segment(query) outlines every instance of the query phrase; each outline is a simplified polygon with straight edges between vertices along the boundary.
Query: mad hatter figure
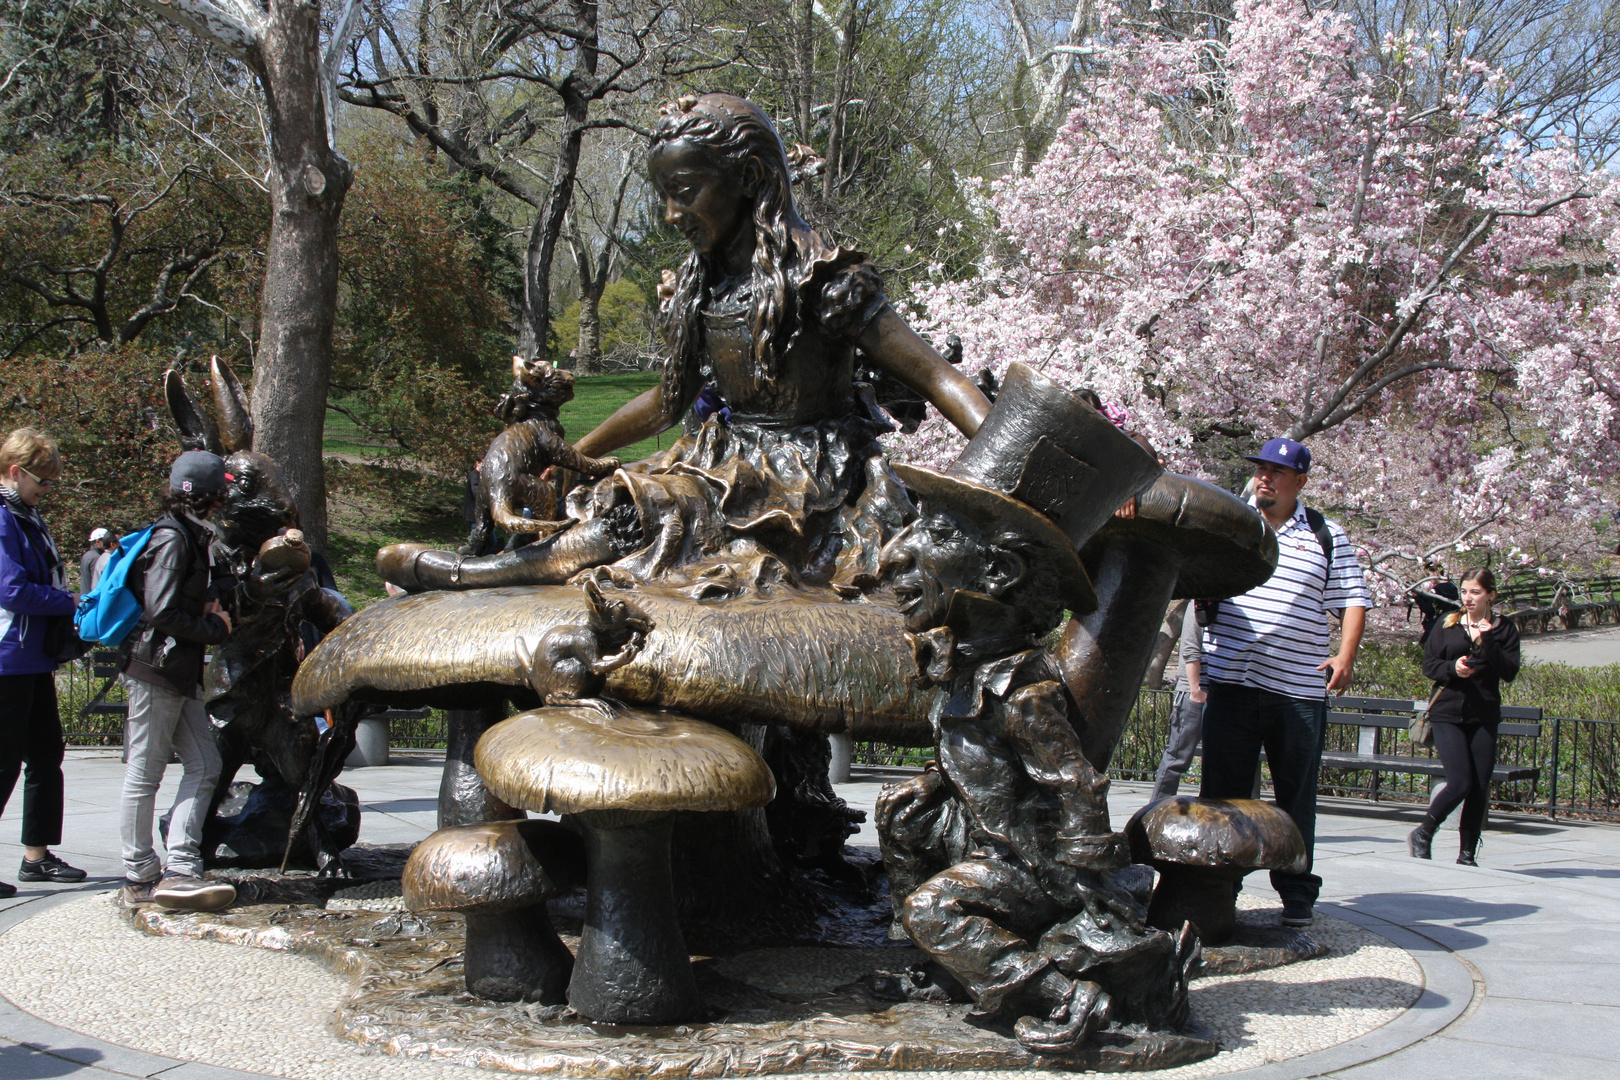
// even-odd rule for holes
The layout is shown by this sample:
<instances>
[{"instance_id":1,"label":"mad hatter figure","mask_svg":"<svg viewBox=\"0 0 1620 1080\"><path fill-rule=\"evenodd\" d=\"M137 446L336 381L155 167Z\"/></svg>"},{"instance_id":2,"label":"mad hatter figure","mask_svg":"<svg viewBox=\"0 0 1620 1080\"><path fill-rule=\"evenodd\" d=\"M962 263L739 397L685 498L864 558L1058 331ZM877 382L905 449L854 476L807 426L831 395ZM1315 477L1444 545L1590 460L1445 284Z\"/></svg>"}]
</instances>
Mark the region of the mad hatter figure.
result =
<instances>
[{"instance_id":1,"label":"mad hatter figure","mask_svg":"<svg viewBox=\"0 0 1620 1080\"><path fill-rule=\"evenodd\" d=\"M1130 861L1122 837L1111 830L1106 805L1107 780L1086 759L1075 729L1072 699L1036 638L1059 623L1065 608L1083 613L1096 603L1076 548L1130 492L1152 480L1154 470L1136 445L1072 395L1016 364L991 415L948 473L897 465L901 478L923 501L923 514L884 548L880 567L913 636L923 677L945 687L932 713L938 763L922 776L886 790L877 807L880 839L900 922L914 943L958 980L985 1014L999 1014L1026 1048L1041 1055L1066 1055L1109 1023L1141 1024L1159 1030L1179 1028L1187 1018L1186 980L1200 949L1189 925L1176 936L1146 926L1144 909L1112 876Z\"/></svg>"}]
</instances>

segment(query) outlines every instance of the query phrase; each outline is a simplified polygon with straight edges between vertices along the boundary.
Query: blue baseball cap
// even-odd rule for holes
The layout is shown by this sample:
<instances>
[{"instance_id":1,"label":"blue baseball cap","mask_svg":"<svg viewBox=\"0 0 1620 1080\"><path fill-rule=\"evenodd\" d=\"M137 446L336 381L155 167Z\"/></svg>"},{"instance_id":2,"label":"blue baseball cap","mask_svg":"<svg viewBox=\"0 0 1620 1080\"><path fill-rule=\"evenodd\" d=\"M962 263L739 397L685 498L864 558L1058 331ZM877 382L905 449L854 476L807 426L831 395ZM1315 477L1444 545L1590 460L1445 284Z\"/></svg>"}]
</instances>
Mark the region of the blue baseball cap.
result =
<instances>
[{"instance_id":1,"label":"blue baseball cap","mask_svg":"<svg viewBox=\"0 0 1620 1080\"><path fill-rule=\"evenodd\" d=\"M1303 474L1309 472L1312 456L1310 450L1302 443L1286 438L1279 437L1267 441L1257 455L1247 455L1246 460L1257 463L1268 463L1286 467Z\"/></svg>"}]
</instances>

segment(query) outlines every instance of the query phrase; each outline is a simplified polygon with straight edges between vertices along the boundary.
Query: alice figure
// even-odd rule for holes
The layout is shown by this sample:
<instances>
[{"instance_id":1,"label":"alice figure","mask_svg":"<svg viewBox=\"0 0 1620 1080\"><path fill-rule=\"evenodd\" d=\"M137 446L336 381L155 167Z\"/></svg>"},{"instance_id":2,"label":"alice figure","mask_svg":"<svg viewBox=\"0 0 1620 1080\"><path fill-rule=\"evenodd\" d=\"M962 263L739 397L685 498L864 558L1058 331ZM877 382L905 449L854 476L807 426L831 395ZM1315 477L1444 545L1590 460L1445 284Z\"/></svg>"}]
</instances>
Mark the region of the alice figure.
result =
<instances>
[{"instance_id":1,"label":"alice figure","mask_svg":"<svg viewBox=\"0 0 1620 1080\"><path fill-rule=\"evenodd\" d=\"M666 105L651 137L650 179L665 204L665 217L693 246L660 310L669 351L659 385L626 403L576 444L580 453L599 458L676 426L703 391L702 424L662 453L569 494L566 527L539 543L510 552L476 558L405 543L380 550L377 567L386 580L409 591L562 583L587 567L610 565L616 583L635 586L658 583L706 601L788 588L859 590L875 581L881 547L916 515L877 441L892 426L855 377L855 352L932 403L956 428L971 437L990 408L982 393L908 326L885 299L878 276L862 253L830 245L795 212L784 146L764 112L741 98L716 92Z\"/></svg>"}]
</instances>

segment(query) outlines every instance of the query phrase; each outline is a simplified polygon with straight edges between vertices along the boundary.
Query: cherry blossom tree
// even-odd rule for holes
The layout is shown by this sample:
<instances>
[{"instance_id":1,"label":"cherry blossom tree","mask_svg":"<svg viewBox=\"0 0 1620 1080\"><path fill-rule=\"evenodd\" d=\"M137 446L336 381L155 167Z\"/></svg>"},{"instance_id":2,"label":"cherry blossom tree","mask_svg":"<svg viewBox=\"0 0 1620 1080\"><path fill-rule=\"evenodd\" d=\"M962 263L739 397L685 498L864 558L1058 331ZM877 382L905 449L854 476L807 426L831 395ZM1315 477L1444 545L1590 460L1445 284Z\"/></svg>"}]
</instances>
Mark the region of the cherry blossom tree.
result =
<instances>
[{"instance_id":1,"label":"cherry blossom tree","mask_svg":"<svg viewBox=\"0 0 1620 1080\"><path fill-rule=\"evenodd\" d=\"M928 330L961 335L969 368L1026 362L1064 385L1094 387L1184 471L1218 475L1259 440L1279 433L1310 442L1323 466L1311 489L1317 500L1356 519L1380 577L1394 590L1418 576L1424 556L1455 549L1536 550L1549 526L1597 528L1613 508L1603 486L1614 476L1620 401L1620 298L1611 269L1620 247L1614 181L1584 170L1566 146L1533 146L1514 136L1514 119L1483 108L1459 88L1490 85L1497 76L1414 34L1363 45L1347 19L1282 0L1244 0L1222 41L1150 37L1116 18L1091 44L1102 67L1030 173L988 185L1001 239L1000 255L967 280L939 280L911 295L915 318ZM936 418L898 450L918 461L948 461L960 443Z\"/></svg>"}]
</instances>

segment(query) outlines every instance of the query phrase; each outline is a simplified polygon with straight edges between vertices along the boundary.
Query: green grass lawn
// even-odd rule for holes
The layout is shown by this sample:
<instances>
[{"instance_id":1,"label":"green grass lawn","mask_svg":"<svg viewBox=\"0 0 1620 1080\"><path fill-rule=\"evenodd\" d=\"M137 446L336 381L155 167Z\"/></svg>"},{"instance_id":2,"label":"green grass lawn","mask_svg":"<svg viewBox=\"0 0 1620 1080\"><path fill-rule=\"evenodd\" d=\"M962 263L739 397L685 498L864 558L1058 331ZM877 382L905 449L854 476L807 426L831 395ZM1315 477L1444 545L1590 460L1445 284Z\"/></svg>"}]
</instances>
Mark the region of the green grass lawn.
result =
<instances>
[{"instance_id":1,"label":"green grass lawn","mask_svg":"<svg viewBox=\"0 0 1620 1080\"><path fill-rule=\"evenodd\" d=\"M560 419L571 442L592 430L616 410L637 395L657 385L660 374L656 372L625 372L619 373L578 377L575 398L560 410ZM669 447L681 433L677 426L651 440L646 440L616 452L625 462L637 461Z\"/></svg>"}]
</instances>

